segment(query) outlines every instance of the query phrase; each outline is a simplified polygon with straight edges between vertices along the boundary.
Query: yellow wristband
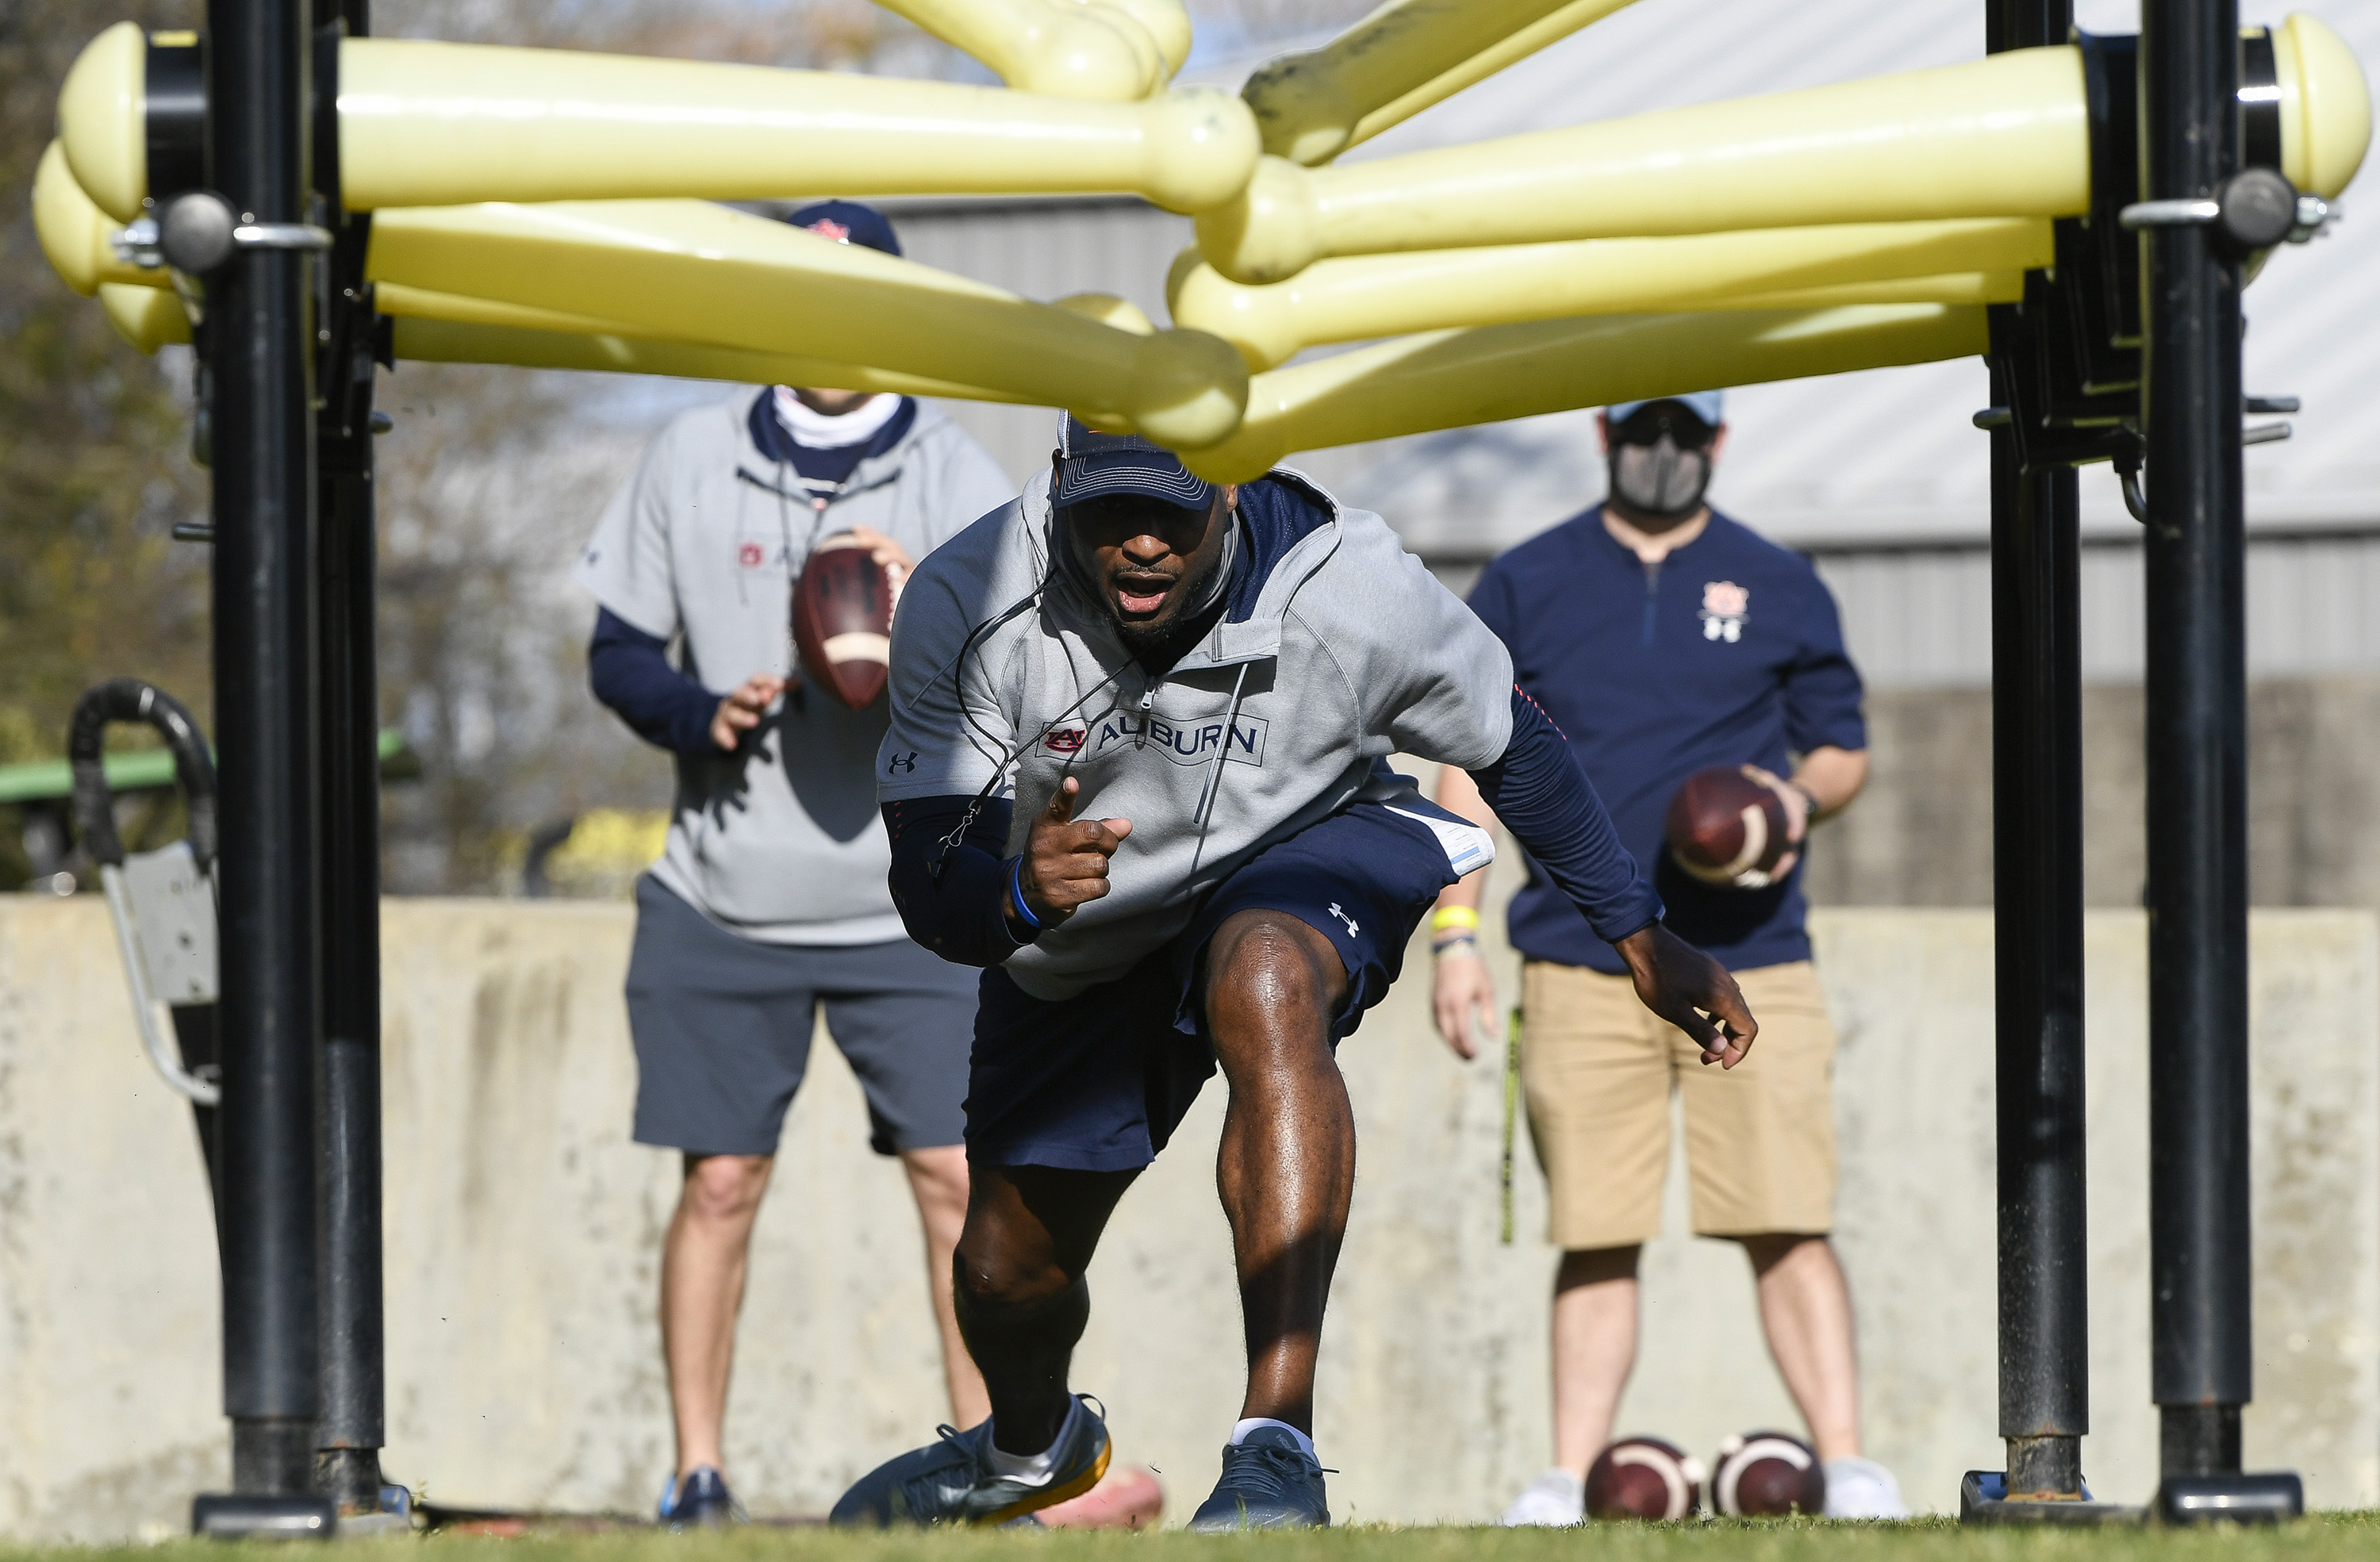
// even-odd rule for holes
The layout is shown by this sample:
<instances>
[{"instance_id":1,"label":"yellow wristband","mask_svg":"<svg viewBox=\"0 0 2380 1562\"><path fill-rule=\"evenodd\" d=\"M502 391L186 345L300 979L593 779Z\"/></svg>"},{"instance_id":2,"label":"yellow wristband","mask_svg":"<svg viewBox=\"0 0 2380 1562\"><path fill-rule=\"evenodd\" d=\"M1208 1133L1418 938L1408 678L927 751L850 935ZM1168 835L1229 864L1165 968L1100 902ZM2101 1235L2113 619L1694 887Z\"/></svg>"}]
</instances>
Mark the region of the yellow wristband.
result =
<instances>
[{"instance_id":1,"label":"yellow wristband","mask_svg":"<svg viewBox=\"0 0 2380 1562\"><path fill-rule=\"evenodd\" d=\"M1479 914L1475 908L1451 904L1436 911L1431 921L1432 931L1436 932L1457 928L1475 930L1479 926Z\"/></svg>"}]
</instances>

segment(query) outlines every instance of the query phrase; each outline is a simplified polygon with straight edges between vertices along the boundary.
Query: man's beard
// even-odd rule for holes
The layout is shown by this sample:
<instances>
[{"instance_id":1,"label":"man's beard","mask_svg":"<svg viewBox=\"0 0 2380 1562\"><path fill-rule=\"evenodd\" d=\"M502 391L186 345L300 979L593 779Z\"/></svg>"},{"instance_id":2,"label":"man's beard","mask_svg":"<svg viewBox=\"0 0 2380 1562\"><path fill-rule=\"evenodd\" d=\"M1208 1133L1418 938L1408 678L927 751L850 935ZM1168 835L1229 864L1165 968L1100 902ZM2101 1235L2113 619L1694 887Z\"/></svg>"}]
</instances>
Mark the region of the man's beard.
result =
<instances>
[{"instance_id":1,"label":"man's beard","mask_svg":"<svg viewBox=\"0 0 2380 1562\"><path fill-rule=\"evenodd\" d=\"M1700 507L1710 476L1709 452L1705 448L1681 449L1665 431L1655 444L1621 443L1613 445L1610 461L1610 491L1632 509L1649 515L1666 518L1685 516Z\"/></svg>"},{"instance_id":2,"label":"man's beard","mask_svg":"<svg viewBox=\"0 0 2380 1562\"><path fill-rule=\"evenodd\" d=\"M1178 602L1194 604L1176 612L1162 611L1155 618L1135 622L1116 615L1115 622L1119 635L1135 653L1170 645L1198 621L1220 595L1220 576L1231 562L1231 549L1225 548L1196 575L1189 575L1167 592L1167 609ZM1105 592L1111 613L1116 611L1115 588L1111 581Z\"/></svg>"}]
</instances>

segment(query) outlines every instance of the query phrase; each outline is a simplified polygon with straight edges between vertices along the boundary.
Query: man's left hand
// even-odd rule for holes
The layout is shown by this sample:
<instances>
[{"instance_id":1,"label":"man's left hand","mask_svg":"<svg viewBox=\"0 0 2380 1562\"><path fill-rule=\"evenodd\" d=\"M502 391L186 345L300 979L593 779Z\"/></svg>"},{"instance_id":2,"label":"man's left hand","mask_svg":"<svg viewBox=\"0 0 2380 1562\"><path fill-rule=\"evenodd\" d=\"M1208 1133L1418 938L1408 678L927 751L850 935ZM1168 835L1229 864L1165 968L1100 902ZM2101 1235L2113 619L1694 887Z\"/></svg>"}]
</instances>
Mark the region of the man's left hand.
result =
<instances>
[{"instance_id":1,"label":"man's left hand","mask_svg":"<svg viewBox=\"0 0 2380 1562\"><path fill-rule=\"evenodd\" d=\"M1646 1008L1687 1034L1701 1047L1701 1061L1732 1069L1748 1052L1759 1030L1735 980L1717 961L1655 922L1614 945L1629 965L1636 992Z\"/></svg>"},{"instance_id":2,"label":"man's left hand","mask_svg":"<svg viewBox=\"0 0 2380 1562\"><path fill-rule=\"evenodd\" d=\"M852 528L850 535L856 544L869 549L873 561L887 570L895 603L915 563L898 541L866 526L858 526Z\"/></svg>"},{"instance_id":3,"label":"man's left hand","mask_svg":"<svg viewBox=\"0 0 2380 1562\"><path fill-rule=\"evenodd\" d=\"M1777 883L1790 874L1798 860L1798 847L1804 839L1811 822L1811 795L1801 787L1761 767L1747 764L1742 769L1744 773L1777 794L1785 809L1788 825L1787 841L1791 848L1767 872L1767 883Z\"/></svg>"}]
</instances>

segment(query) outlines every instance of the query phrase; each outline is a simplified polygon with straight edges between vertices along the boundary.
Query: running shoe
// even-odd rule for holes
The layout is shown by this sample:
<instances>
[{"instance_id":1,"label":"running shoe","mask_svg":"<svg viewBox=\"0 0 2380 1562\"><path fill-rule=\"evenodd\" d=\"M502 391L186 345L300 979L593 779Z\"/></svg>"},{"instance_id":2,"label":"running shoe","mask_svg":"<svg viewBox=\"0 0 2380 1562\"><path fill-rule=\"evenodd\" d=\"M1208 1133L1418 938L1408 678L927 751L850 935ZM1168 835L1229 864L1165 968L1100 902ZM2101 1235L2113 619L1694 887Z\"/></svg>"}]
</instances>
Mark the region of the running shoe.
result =
<instances>
[{"instance_id":1,"label":"running shoe","mask_svg":"<svg viewBox=\"0 0 2380 1562\"><path fill-rule=\"evenodd\" d=\"M1865 1458L1849 1457L1828 1461L1824 1467L1826 1486L1823 1511L1827 1518L1900 1520L1912 1517L1892 1473L1882 1465Z\"/></svg>"},{"instance_id":2,"label":"running shoe","mask_svg":"<svg viewBox=\"0 0 2380 1562\"><path fill-rule=\"evenodd\" d=\"M1210 1533L1265 1529L1327 1528L1330 1524L1322 1467L1300 1447L1294 1435L1281 1427L1264 1426L1251 1431L1244 1441L1223 1447L1221 1478L1211 1495L1199 1507L1187 1527L1191 1532Z\"/></svg>"},{"instance_id":3,"label":"running shoe","mask_svg":"<svg viewBox=\"0 0 2380 1562\"><path fill-rule=\"evenodd\" d=\"M1577 1472L1560 1467L1546 1470L1523 1490L1500 1516L1500 1522L1504 1527L1564 1527L1581 1524L1585 1511L1584 1482Z\"/></svg>"},{"instance_id":4,"label":"running shoe","mask_svg":"<svg viewBox=\"0 0 2380 1562\"><path fill-rule=\"evenodd\" d=\"M671 1530L716 1527L745 1522L746 1513L734 1497L721 1471L714 1467L704 1466L666 1483L657 1510L660 1520Z\"/></svg>"},{"instance_id":5,"label":"running shoe","mask_svg":"<svg viewBox=\"0 0 2380 1562\"><path fill-rule=\"evenodd\" d=\"M1088 1492L1107 1470L1111 1449L1106 1427L1086 1395L1062 1428L1048 1478L1036 1483L996 1473L990 1460L991 1421L964 1432L942 1424L936 1443L893 1459L856 1482L833 1507L829 1520L834 1526L872 1528L947 1523L997 1526Z\"/></svg>"}]
</instances>

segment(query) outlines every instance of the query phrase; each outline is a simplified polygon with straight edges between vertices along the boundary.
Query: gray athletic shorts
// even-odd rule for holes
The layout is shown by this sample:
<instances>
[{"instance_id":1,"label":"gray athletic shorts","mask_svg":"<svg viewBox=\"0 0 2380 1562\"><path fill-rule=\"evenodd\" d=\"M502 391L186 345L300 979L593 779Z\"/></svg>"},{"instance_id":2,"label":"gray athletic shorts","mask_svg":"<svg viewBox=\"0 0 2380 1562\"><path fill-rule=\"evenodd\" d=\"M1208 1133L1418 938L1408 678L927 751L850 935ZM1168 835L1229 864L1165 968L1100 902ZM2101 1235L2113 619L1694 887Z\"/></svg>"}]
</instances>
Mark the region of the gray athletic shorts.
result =
<instances>
[{"instance_id":1,"label":"gray athletic shorts","mask_svg":"<svg viewBox=\"0 0 2380 1562\"><path fill-rule=\"evenodd\" d=\"M964 1140L964 1114L979 972L945 962L907 939L857 946L786 946L752 942L721 927L648 876L637 883L638 916L625 991L640 1075L633 1137L639 1143L700 1154L773 1155L787 1108L806 1072L818 1004L824 1004L828 1029L864 1088L877 1153L960 1144Z\"/></svg>"}]
</instances>

